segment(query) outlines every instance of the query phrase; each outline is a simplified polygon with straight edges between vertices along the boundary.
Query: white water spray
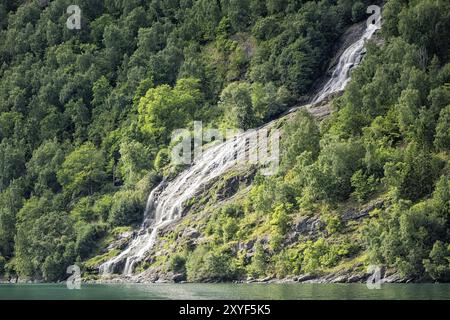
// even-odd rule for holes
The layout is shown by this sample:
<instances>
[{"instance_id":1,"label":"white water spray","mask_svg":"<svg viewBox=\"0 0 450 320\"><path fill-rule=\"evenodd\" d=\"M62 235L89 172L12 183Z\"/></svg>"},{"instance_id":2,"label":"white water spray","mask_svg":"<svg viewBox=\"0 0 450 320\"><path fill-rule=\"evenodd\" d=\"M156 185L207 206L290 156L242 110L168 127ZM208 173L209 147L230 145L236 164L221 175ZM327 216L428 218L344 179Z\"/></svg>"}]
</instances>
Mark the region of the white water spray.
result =
<instances>
[{"instance_id":1,"label":"white water spray","mask_svg":"<svg viewBox=\"0 0 450 320\"><path fill-rule=\"evenodd\" d=\"M365 53L365 41L371 38L379 27L374 24L369 24L360 39L351 45L344 51L332 73L331 77L325 84L312 100L312 104L316 104L322 101L332 94L344 90L344 89L351 78L351 71L358 65L359 65Z\"/></svg>"},{"instance_id":2,"label":"white water spray","mask_svg":"<svg viewBox=\"0 0 450 320\"><path fill-rule=\"evenodd\" d=\"M171 182L163 182L150 193L144 215L144 221L138 234L127 248L121 254L101 265L99 270L101 274L110 274L122 271L124 275L131 276L137 263L141 262L147 253L153 246L157 237L158 231L176 221L182 216L185 203L200 193L215 179L223 174L236 165L236 150L247 149L246 144L262 131L267 130L268 124L257 131L251 131L240 135L233 139L211 147L204 152L200 159L196 160L193 165L182 172ZM369 25L359 40L354 43L344 51L328 82L322 88L313 99L313 104L320 102L333 93L343 90L350 79L350 71L361 62L364 52L364 44L366 39L370 39L378 28L374 25Z\"/></svg>"},{"instance_id":3,"label":"white water spray","mask_svg":"<svg viewBox=\"0 0 450 320\"><path fill-rule=\"evenodd\" d=\"M204 151L201 158L195 161L193 165L181 173L170 183L163 182L150 193L144 215L144 221L138 234L126 250L116 257L100 266L100 274L110 274L116 272L115 267L123 264L123 275L132 275L135 265L144 258L146 253L151 249L156 239L158 231L181 217L186 201L191 199L204 190L209 183L236 165L244 157L251 158L250 152L259 152L255 148L254 141L262 142L261 135L267 133L267 129L262 129L245 132L223 143L211 147ZM278 152L277 139L271 139L271 155ZM267 163L275 163L265 155L263 160ZM266 145L261 147L267 151L267 140Z\"/></svg>"}]
</instances>

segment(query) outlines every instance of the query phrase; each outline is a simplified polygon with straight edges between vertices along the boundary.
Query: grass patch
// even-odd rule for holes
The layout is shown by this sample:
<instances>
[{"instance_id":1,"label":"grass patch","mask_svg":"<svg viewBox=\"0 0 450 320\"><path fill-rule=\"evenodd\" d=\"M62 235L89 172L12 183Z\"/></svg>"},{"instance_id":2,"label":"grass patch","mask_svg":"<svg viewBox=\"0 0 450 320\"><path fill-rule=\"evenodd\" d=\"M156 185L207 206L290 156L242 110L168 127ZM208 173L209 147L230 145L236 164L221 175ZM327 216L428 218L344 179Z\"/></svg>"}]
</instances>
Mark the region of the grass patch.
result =
<instances>
[{"instance_id":1,"label":"grass patch","mask_svg":"<svg viewBox=\"0 0 450 320\"><path fill-rule=\"evenodd\" d=\"M84 263L84 266L88 269L97 269L100 265L113 258L120 254L120 250L116 249L114 249L102 255L98 255L98 256L92 258Z\"/></svg>"}]
</instances>

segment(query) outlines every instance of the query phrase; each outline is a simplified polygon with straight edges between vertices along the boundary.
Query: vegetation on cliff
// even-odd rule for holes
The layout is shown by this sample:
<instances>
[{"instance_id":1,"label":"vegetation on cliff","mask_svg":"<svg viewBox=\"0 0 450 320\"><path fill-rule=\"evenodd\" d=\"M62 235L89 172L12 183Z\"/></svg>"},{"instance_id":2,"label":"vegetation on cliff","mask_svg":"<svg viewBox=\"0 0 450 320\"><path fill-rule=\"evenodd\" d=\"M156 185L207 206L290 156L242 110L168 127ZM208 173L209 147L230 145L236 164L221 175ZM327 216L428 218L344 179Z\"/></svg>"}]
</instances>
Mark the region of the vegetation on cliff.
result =
<instances>
[{"instance_id":1,"label":"vegetation on cliff","mask_svg":"<svg viewBox=\"0 0 450 320\"><path fill-rule=\"evenodd\" d=\"M82 10L81 30L68 30L66 9L74 0L54 0L42 7L39 1L0 1L0 274L56 281L66 277L66 267L77 262L90 267L112 255L104 250L118 233L141 222L147 194L170 169L170 136L173 129L192 126L194 120L202 120L207 126L252 128L277 117L307 94L333 55L333 45L349 24L363 20L369 1L355 0L321 1L277 0L151 0L75 0ZM275 177L265 178L257 174L249 191L200 220L202 243L171 248L171 258L158 257L140 268L158 266L185 274L190 281L211 278L229 280L245 276L288 275L329 270L350 261L363 264L375 263L394 268L404 275L437 280L449 280L450 222L449 216L450 80L450 6L446 0L388 0L383 12L382 45L368 44L368 53L343 96L334 101L335 114L321 123L302 112L284 127L282 167ZM349 205L364 205L380 198L385 205L371 212L369 218L357 226L343 220L342 214ZM325 225L318 237L289 239L293 227L304 217L318 217ZM167 235L166 247L176 242L174 236ZM247 250L238 244L252 242Z\"/></svg>"}]
</instances>

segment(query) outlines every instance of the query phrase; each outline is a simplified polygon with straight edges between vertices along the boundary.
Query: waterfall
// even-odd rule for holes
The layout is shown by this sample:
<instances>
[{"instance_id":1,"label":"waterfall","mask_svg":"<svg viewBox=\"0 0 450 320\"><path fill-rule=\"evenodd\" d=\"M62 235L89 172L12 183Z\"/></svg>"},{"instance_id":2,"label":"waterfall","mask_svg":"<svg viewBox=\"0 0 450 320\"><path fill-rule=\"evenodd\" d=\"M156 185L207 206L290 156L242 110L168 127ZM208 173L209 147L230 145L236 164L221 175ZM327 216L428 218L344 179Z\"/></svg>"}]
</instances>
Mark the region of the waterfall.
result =
<instances>
[{"instance_id":1,"label":"waterfall","mask_svg":"<svg viewBox=\"0 0 450 320\"><path fill-rule=\"evenodd\" d=\"M136 264L144 258L146 253L151 249L156 239L158 230L170 224L174 221L181 217L184 203L203 190L206 185L235 165L237 161L236 154L239 150L245 150L249 141L253 140L259 132L254 130L248 132L239 134L235 138L211 147L205 151L200 159L195 160L193 165L181 173L172 181L168 183L163 182L150 193L144 215L144 221L138 235L131 243L121 254L100 266L100 273L105 274L110 274L114 272L114 267L120 263L125 263L123 271L123 275L131 275Z\"/></svg>"},{"instance_id":2,"label":"waterfall","mask_svg":"<svg viewBox=\"0 0 450 320\"><path fill-rule=\"evenodd\" d=\"M322 101L333 93L342 91L350 80L351 79L350 74L352 70L360 63L365 53L365 43L366 39L370 39L379 27L374 24L369 24L360 39L348 47L343 53L334 69L330 78L312 100L312 104L316 104Z\"/></svg>"},{"instance_id":3,"label":"waterfall","mask_svg":"<svg viewBox=\"0 0 450 320\"><path fill-rule=\"evenodd\" d=\"M194 160L194 164L182 172L173 180L169 182L163 182L150 193L144 215L144 221L138 234L121 254L100 266L99 270L101 274L112 274L122 269L124 275L132 276L136 264L142 261L147 253L153 246L157 237L158 231L176 221L182 216L185 202L191 199L201 192L212 181L223 174L236 165L236 150L246 149L247 142L266 129L271 124L268 124L259 129L240 134L235 138L213 146L204 151L199 159ZM350 71L359 64L363 57L365 40L370 39L378 28L374 25L369 25L359 40L348 47L340 57L331 77L313 99L313 104L320 102L332 93L343 90L350 78Z\"/></svg>"}]
</instances>

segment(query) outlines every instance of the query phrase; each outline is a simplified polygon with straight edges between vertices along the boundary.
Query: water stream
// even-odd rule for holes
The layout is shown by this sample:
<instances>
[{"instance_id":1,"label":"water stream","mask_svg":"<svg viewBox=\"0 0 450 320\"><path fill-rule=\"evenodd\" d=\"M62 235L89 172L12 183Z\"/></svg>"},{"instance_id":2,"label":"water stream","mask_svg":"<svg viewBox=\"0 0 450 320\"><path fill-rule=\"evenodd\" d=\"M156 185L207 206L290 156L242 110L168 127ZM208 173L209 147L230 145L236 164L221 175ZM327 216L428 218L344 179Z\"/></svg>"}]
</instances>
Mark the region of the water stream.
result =
<instances>
[{"instance_id":1,"label":"water stream","mask_svg":"<svg viewBox=\"0 0 450 320\"><path fill-rule=\"evenodd\" d=\"M173 180L169 182L163 182L150 193L144 215L144 221L139 232L126 249L116 257L100 266L100 274L122 273L127 276L131 276L137 264L144 259L149 250L153 247L159 230L173 223L181 217L185 203L199 193L215 179L231 169L236 165L236 150L245 149L248 141L254 139L255 135L264 133L271 124L267 124L260 129L242 133L234 139L215 145L204 151L201 157L194 161L193 165L182 172ZM330 79L325 83L312 100L313 105L321 102L331 94L343 90L350 79L350 73L363 59L365 39L370 39L377 29L376 25L369 25L360 38L352 44L342 53Z\"/></svg>"}]
</instances>

